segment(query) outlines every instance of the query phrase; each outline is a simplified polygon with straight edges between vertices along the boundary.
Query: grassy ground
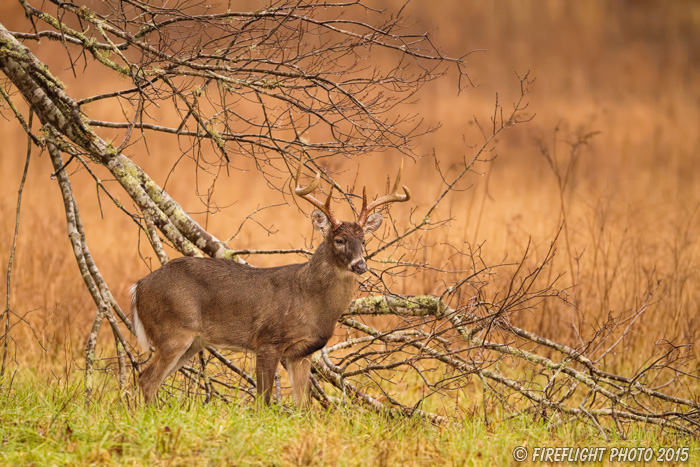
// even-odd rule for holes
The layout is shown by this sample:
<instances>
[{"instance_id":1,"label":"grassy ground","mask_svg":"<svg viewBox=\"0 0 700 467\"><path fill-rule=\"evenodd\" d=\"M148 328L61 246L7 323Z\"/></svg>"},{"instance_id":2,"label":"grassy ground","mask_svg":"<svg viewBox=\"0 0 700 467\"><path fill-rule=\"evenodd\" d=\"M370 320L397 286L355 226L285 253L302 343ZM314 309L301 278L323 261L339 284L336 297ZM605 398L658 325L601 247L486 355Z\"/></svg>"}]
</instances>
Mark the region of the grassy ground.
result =
<instances>
[{"instance_id":1,"label":"grassy ground","mask_svg":"<svg viewBox=\"0 0 700 467\"><path fill-rule=\"evenodd\" d=\"M567 424L556 427L542 420L516 419L486 427L482 421L468 418L448 426L435 426L419 420L398 420L352 407L325 411L318 407L309 412L271 408L256 409L249 405L214 403L184 402L173 399L157 408L129 407L109 392L88 409L81 403L83 395L80 382L61 383L40 379L26 372L16 379L9 394L5 389L0 396L0 462L4 465L261 465L410 465L507 465L513 463L512 450L523 445L532 452L535 447L650 447L656 452L659 447L688 447L690 466L700 461L700 444L697 440L679 439L641 428L629 433L626 440L616 438L607 443L588 427ZM608 459L609 448L603 458Z\"/></svg>"}]
</instances>

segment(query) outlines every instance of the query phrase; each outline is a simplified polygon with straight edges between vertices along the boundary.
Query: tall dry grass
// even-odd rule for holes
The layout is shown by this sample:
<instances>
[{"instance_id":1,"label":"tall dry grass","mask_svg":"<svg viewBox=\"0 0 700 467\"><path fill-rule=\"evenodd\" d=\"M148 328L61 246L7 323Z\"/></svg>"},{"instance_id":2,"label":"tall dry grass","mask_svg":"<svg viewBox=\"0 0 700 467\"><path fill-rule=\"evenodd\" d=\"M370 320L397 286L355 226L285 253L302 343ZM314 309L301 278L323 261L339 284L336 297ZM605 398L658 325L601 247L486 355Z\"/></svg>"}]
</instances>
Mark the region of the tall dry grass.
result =
<instances>
[{"instance_id":1,"label":"tall dry grass","mask_svg":"<svg viewBox=\"0 0 700 467\"><path fill-rule=\"evenodd\" d=\"M489 122L496 94L506 109L520 92L514 71L536 77L529 98L532 121L506 132L496 144L497 158L469 177L470 189L452 195L438 216L454 216L449 228L428 234L423 259L439 265L450 259L452 268L465 267L447 245L483 245L483 257L492 264L519 259L531 240L528 267L535 267L565 222L549 277L562 273L559 286L569 288L570 302L546 306L519 315L520 326L575 344L579 333L585 338L611 318L622 322L642 305L650 285L659 285L651 305L617 349L616 363L638 367L638 356L650 353L658 339L695 343L700 339L697 320L700 289L698 246L700 231L700 170L697 166L700 129L700 5L693 2L468 2L455 0L426 9L422 1L407 5L417 29L432 31L435 41L454 56L473 49L487 49L467 57L470 76L477 86L458 96L454 75L427 86L414 109L428 121L442 123L441 129L420 139L418 153L429 155L434 151L443 169L449 171L482 140L478 122ZM70 372L79 356L95 311L71 254L58 189L51 177L50 161L45 156L32 161L25 194L11 290L12 307L27 323L14 320L12 349L20 365ZM157 262L136 229L103 197L97 198L94 183L83 171L72 176L92 253L121 305L127 307L127 287ZM248 214L261 206L285 202L252 172L235 172L217 182L217 202L231 207L213 216L195 216L220 238L231 237ZM0 265L7 265L12 233L17 189L27 140L14 120L0 122ZM230 244L233 248L302 246L312 234L309 222L294 207L280 206L256 214L257 223L247 222ZM398 162L397 153L353 161L334 161L341 182L351 186L358 169L362 182L379 190ZM441 189L438 176L424 177L434 161L428 156L406 166L405 177L415 196L419 214ZM68 92L77 97L91 94L112 84L70 74L61 55L37 53L68 86ZM196 195L191 161L185 160L168 179L167 189L191 212L204 210ZM157 154L180 152L178 145L170 140L151 148L153 155L129 154L162 185L169 174ZM397 285L397 289L409 293L440 292L442 276L426 271ZM26 29L19 6L9 1L1 5L2 21L9 28ZM574 155L570 144L591 131L599 133ZM255 257L255 265L282 264L292 258ZM108 118L114 108L90 107L91 118ZM406 225L404 210L394 209L399 225ZM557 172L569 180L564 188L557 183Z\"/></svg>"}]
</instances>

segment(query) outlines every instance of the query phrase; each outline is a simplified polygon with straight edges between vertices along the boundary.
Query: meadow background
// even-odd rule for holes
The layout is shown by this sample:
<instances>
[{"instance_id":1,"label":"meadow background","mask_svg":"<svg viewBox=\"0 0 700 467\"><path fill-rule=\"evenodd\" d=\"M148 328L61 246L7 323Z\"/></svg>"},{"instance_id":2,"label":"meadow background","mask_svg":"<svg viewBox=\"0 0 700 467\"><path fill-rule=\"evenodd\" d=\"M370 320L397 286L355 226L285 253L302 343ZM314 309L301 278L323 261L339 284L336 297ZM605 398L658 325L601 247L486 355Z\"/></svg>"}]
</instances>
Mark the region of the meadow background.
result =
<instances>
[{"instance_id":1,"label":"meadow background","mask_svg":"<svg viewBox=\"0 0 700 467\"><path fill-rule=\"evenodd\" d=\"M487 123L496 99L508 110L521 91L516 73L534 78L527 99L532 120L499 135L492 163L479 165L469 180L470 189L453 194L439 215L454 217L449 227L429 237L432 247L423 252L426 260L440 265L451 253L444 245L482 244L483 257L493 264L522 256L530 240L532 265L542 258L565 219L567 227L558 241L558 251L551 274L561 274L578 307L543 307L517 317L520 326L551 338L575 344L574 326L584 334L593 332L611 313L623 317L640 307L650 283L659 285L648 311L635 324L611 363L620 368L639 368L660 339L689 344L689 372L698 370L694 346L700 338L700 3L692 1L461 1L409 2L405 10L411 29L431 32L435 43L454 57L476 49L467 59L467 72L476 86L458 95L453 74L425 86L414 105L416 112L440 129L419 139L416 153L426 155L404 167L404 183L412 188L418 208L429 205L440 189L438 177L424 177L433 164L433 152L447 171L482 141L475 119ZM79 397L79 389L69 382L82 365L84 343L94 316L94 305L80 278L65 230L65 219L57 184L49 178L52 171L49 157L33 158L23 199L22 220L12 277L11 308L27 319L12 328L12 370L63 389L48 400L70 400ZM282 452L280 463L312 464L340 447L346 450L332 464L348 459L396 461L404 443L421 446L416 463L470 463L481 450L472 443L486 435L477 423L456 437L391 425L388 430L374 419L364 436L376 442L366 453L350 448L360 438L339 430L329 442L328 434L312 436L314 445L301 445L301 436ZM93 257L122 307L128 308L127 288L150 270L138 255L138 231L103 200L101 213L93 182L83 172L71 176ZM275 204L283 201L278 193L270 191L252 172L232 172L231 182L217 185L217 200L222 204L236 204L214 216L194 216L219 238L229 238L237 231L244 218L261 205ZM13 119L0 120L0 265L7 265L14 226L16 192L24 161L26 137ZM285 248L302 246L312 230L307 218L296 209L286 205L263 211L255 217L273 233L249 221L229 244L233 248ZM338 180L351 184L358 167L361 179L369 186L382 186L386 174L395 171L400 155L389 153L356 161L336 161L345 172ZM60 54L31 47L76 99L93 94L112 83L72 76ZM171 176L166 189L189 211L203 210L186 163ZM150 155L128 154L162 185L170 165L164 167L157 153L178 153L175 143L159 145ZM443 284L440 277L427 271L406 280L396 288L407 293L440 293ZM185 459L185 456L169 456L168 442L187 443L185 435L173 442L172 420L151 413L155 434L169 437L150 460ZM28 29L19 3L0 0L0 21L10 30ZM121 448L122 454L99 446L84 450L83 462L108 462L128 451L136 460L150 451ZM494 442L483 449L507 451L523 440L509 438L508 430L491 435ZM115 108L90 106L91 118L108 118ZM62 424L60 443L67 457L73 437ZM572 153L570 145L584 135L596 133L578 152ZM290 258L251 258L256 265L280 264ZM133 414L125 412L110 423L134 425ZM568 439L566 434L544 432L535 439ZM327 414L320 426L337 426L338 420ZM385 442L372 437L383 430L391 433ZM304 432L305 419L287 421ZM558 182L557 172L568 180L563 188ZM380 3L400 9L398 0ZM176 415L185 427L188 416ZM5 288L1 288L0 297L5 304ZM252 439L263 435L253 429ZM153 256L142 246L144 256Z\"/></svg>"}]
</instances>

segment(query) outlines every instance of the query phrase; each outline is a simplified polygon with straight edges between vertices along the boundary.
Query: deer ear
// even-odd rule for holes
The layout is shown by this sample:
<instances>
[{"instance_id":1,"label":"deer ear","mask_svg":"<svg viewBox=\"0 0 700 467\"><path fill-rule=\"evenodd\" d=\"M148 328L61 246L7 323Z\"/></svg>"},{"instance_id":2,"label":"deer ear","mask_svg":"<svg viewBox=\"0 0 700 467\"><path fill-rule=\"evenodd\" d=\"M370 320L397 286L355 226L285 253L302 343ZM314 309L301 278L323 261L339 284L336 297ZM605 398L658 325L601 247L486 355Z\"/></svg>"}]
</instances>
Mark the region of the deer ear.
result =
<instances>
[{"instance_id":1,"label":"deer ear","mask_svg":"<svg viewBox=\"0 0 700 467\"><path fill-rule=\"evenodd\" d=\"M381 225L383 218L380 212L376 212L367 217L364 227L364 235L370 234L377 230Z\"/></svg>"},{"instance_id":2,"label":"deer ear","mask_svg":"<svg viewBox=\"0 0 700 467\"><path fill-rule=\"evenodd\" d=\"M326 215L321 211L317 209L311 213L312 224L315 229L323 233L324 237L327 236L331 229L331 225Z\"/></svg>"}]
</instances>

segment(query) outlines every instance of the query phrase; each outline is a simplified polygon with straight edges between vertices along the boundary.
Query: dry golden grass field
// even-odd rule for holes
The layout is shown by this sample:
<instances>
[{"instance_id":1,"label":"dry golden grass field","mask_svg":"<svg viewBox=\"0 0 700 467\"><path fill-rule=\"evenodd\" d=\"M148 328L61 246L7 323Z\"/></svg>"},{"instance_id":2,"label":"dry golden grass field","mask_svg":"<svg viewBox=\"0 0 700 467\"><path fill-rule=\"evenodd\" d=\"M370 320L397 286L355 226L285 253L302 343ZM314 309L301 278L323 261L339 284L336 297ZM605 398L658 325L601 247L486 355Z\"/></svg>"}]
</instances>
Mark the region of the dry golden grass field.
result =
<instances>
[{"instance_id":1,"label":"dry golden grass field","mask_svg":"<svg viewBox=\"0 0 700 467\"><path fill-rule=\"evenodd\" d=\"M430 124L440 124L440 129L417 140L416 153L425 157L405 161L404 182L415 194L410 207L394 207L391 213L401 227L410 209L424 210L441 190L432 154L448 174L483 141L478 123L490 121L496 99L508 111L521 92L517 75L533 78L527 97L529 121L499 134L491 162L479 164L459 192L452 193L439 212L440 218L452 217L448 227L426 235L421 260L461 269L449 245L481 245L483 259L490 264L519 261L531 242L527 265L536 266L557 237L557 253L544 281L561 273L558 286L566 289L575 308L562 303L534 308L516 317L519 326L561 342L577 345L577 333L590 337L611 315L622 324L644 304L650 288L657 288L647 308L609 359L608 368L638 369L662 340L688 345L688 371L698 371L697 346L700 342L700 3L696 1L588 1L584 2L500 0L489 2L455 0L409 3L404 12L414 20L413 29L431 32L434 42L453 57L476 49L465 61L474 86L459 94L454 73L424 86L411 108ZM46 381L70 377L83 365L83 349L96 310L77 268L66 233L64 210L47 154L32 159L23 198L20 229L12 276L11 303L24 322L13 319L10 370L32 369ZM92 254L120 304L127 309L129 285L150 271L138 254L139 230L103 199L99 205L94 182L84 171L71 174ZM285 203L279 192L270 190L254 171L234 172L217 182L217 201L228 208L214 216L192 215L222 240L233 236L246 216L260 206ZM5 305L4 271L8 261L15 220L16 197L25 158L27 137L4 106L0 127L0 264L3 278L0 298ZM313 231L307 219L294 205L286 204L259 212L228 244L233 248L301 248ZM356 160L333 160L339 183L351 186L357 172L361 181L378 190L399 163L400 155L389 152ZM68 93L79 99L110 87L97 76L73 76L60 55L33 48L37 55L66 85ZM204 210L195 193L190 161L185 160L169 178L166 189L191 213ZM179 153L173 139L150 148L150 154L127 153L162 186L169 174L170 160L164 165L157 155ZM440 293L444 286L441 274L427 270L399 281L394 290L414 294ZM20 5L10 0L0 0L0 20L9 30L27 28ZM290 257L248 257L256 265L284 264ZM107 120L115 108L90 106L91 118ZM141 235L141 253L156 261ZM117 137L101 129L104 139ZM128 199L113 183L114 193ZM574 146L588 134L587 144ZM390 1L397 9L404 2Z\"/></svg>"}]
</instances>

